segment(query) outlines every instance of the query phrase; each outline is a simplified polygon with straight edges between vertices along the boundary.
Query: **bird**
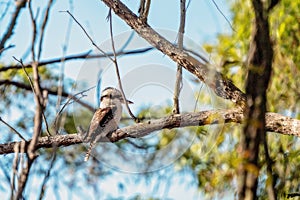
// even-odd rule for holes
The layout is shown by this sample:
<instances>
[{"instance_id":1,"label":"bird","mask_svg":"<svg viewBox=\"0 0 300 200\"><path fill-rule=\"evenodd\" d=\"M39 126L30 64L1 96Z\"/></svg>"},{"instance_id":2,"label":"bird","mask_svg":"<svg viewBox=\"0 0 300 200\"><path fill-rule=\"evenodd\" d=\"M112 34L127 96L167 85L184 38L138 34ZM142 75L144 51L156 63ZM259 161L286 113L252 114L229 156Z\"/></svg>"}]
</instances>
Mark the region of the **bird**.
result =
<instances>
[{"instance_id":1,"label":"bird","mask_svg":"<svg viewBox=\"0 0 300 200\"><path fill-rule=\"evenodd\" d=\"M90 145L87 151L85 156L84 161L88 161L92 150L94 146L97 142L105 142L110 140L106 136L114 131L118 129L118 124L120 121L122 113L122 104L127 103L131 104L134 102L124 99L122 93L118 89L111 87L106 87L101 93L100 102L100 106L95 112L93 116L86 134L83 140L85 142L90 142Z\"/></svg>"}]
</instances>

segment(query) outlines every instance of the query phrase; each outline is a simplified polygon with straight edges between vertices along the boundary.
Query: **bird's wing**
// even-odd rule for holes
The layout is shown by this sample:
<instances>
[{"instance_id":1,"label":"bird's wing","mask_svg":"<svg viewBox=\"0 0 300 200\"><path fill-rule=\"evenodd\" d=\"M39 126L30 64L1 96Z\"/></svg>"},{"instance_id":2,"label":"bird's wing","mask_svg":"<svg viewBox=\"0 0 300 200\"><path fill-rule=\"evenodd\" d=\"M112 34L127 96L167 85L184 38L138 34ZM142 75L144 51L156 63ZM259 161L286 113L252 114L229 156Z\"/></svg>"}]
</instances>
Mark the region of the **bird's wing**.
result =
<instances>
[{"instance_id":1,"label":"bird's wing","mask_svg":"<svg viewBox=\"0 0 300 200\"><path fill-rule=\"evenodd\" d=\"M104 126L107 122L113 118L113 109L109 107L105 108L101 108L97 110L96 111L94 114L89 126L87 133L87 135L85 138L86 141L94 140L92 139L101 131L101 127L105 127Z\"/></svg>"},{"instance_id":2,"label":"bird's wing","mask_svg":"<svg viewBox=\"0 0 300 200\"><path fill-rule=\"evenodd\" d=\"M89 158L94 145L96 144L94 143L100 139L96 137L101 137L100 133L104 130L105 126L106 125L107 125L109 121L113 119L114 113L116 110L116 108L115 107L111 108L112 107L109 107L105 108L101 108L97 110L94 114L89 127L88 130L87 135L83 141L90 142L90 146L86 153L84 161L85 160L86 162Z\"/></svg>"}]
</instances>

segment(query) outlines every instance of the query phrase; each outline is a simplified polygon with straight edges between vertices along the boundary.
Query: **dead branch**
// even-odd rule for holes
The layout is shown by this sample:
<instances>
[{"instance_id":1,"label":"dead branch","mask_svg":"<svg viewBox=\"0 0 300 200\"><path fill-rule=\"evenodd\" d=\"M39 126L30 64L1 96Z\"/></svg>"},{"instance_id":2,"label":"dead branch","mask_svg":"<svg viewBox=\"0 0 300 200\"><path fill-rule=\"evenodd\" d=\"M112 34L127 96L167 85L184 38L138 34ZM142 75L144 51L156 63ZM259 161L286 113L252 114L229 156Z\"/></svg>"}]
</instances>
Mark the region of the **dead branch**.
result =
<instances>
[{"instance_id":1,"label":"dead branch","mask_svg":"<svg viewBox=\"0 0 300 200\"><path fill-rule=\"evenodd\" d=\"M113 53L114 54L113 61L115 68L116 73L118 81L118 85L122 95L123 99L125 99L125 104L127 110L129 114L135 122L137 119L132 112L128 105L128 102L126 100L127 99L124 92L121 80L119 69L117 57L116 52L114 38L113 33L112 16L111 11L110 9L108 17L109 15L110 29L110 34L111 42Z\"/></svg>"},{"instance_id":2,"label":"dead branch","mask_svg":"<svg viewBox=\"0 0 300 200\"><path fill-rule=\"evenodd\" d=\"M1 39L0 44L0 56L1 54L5 48L5 44L9 38L13 35L13 31L17 21L17 19L20 13L21 9L25 7L27 1L25 0L19 0L21 1L16 1L16 7L15 11L12 16L12 18L10 22L9 27L5 30L7 30L6 32Z\"/></svg>"},{"instance_id":3,"label":"dead branch","mask_svg":"<svg viewBox=\"0 0 300 200\"><path fill-rule=\"evenodd\" d=\"M196 126L201 126L214 124L233 123L242 123L244 117L241 109L231 109L229 110L203 111L196 113L174 114L169 116L132 125L118 130L109 137L112 142L118 141L127 137L135 137L133 138L142 137L148 135L154 131L161 130L165 128L170 129L181 127ZM295 119L274 113L266 113L266 130L268 131L286 135L300 137L300 120ZM36 145L36 149L66 146L82 143L82 140L80 134L69 134L67 135L60 135L40 137ZM12 142L4 144L0 144L0 154L8 154L14 152L14 146L21 143L24 145L26 150L30 141L26 142L22 141L20 142Z\"/></svg>"},{"instance_id":4,"label":"dead branch","mask_svg":"<svg viewBox=\"0 0 300 200\"><path fill-rule=\"evenodd\" d=\"M26 141L26 140L22 135L21 133L20 133L14 128L6 122L0 117L0 122L4 123L4 124L10 128L13 132L14 133L18 135L22 140Z\"/></svg>"},{"instance_id":5,"label":"dead branch","mask_svg":"<svg viewBox=\"0 0 300 200\"><path fill-rule=\"evenodd\" d=\"M177 65L177 71L175 84L173 102L173 113L176 114L180 114L179 99L180 92L182 88L182 66L178 64ZM186 9L186 2L185 0L181 0L180 3L180 24L178 32L178 46L179 50L183 50L183 46L184 32L185 27Z\"/></svg>"},{"instance_id":6,"label":"dead branch","mask_svg":"<svg viewBox=\"0 0 300 200\"><path fill-rule=\"evenodd\" d=\"M61 12L65 12L70 15L70 16L79 26L83 31L94 47L104 55L106 55L104 56L113 62L113 59L110 57L112 56L110 56L97 45L92 38L81 24L68 10L64 11L59 11Z\"/></svg>"},{"instance_id":7,"label":"dead branch","mask_svg":"<svg viewBox=\"0 0 300 200\"><path fill-rule=\"evenodd\" d=\"M40 39L38 45L38 51L37 60L39 61L41 56L42 48L43 41L44 37L45 29L48 21L50 10L51 6L52 8L53 0L49 0L46 10L44 13L45 13L44 17L43 22L40 29Z\"/></svg>"},{"instance_id":8,"label":"dead branch","mask_svg":"<svg viewBox=\"0 0 300 200\"><path fill-rule=\"evenodd\" d=\"M233 102L243 107L245 106L246 98L245 94L238 88L232 83L232 81L224 77L221 73L216 71L204 63L199 62L199 61L184 51L179 49L174 45L159 34L153 29L145 22L137 17L128 7L118 0L110 1L112 0L101 0L110 8L133 29L142 37L152 45L163 53L170 57L174 61L178 64L182 66L190 72L196 76L207 85L219 96L225 99L231 100Z\"/></svg>"}]
</instances>

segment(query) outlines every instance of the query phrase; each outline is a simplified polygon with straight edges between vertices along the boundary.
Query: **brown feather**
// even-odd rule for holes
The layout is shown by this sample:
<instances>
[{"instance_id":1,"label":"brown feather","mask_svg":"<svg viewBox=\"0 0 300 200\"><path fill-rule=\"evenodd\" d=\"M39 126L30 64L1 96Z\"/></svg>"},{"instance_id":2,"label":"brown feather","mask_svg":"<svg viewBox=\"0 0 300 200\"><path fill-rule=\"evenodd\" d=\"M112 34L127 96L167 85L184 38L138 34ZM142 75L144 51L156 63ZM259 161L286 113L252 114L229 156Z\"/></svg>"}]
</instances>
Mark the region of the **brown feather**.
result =
<instances>
[{"instance_id":1,"label":"brown feather","mask_svg":"<svg viewBox=\"0 0 300 200\"><path fill-rule=\"evenodd\" d=\"M97 109L93 116L88 129L87 134L84 141L88 142L92 140L99 132L101 128L107 119L112 118L112 116L110 118L109 115L112 115L112 110L110 107L106 107L108 108L103 108Z\"/></svg>"},{"instance_id":2,"label":"brown feather","mask_svg":"<svg viewBox=\"0 0 300 200\"><path fill-rule=\"evenodd\" d=\"M90 145L88 151L86 152L85 159L83 160L87 161L89 158L92 150L95 144L101 137L105 137L105 135L101 136L101 131L102 133L104 129L108 122L109 121L113 119L113 114L115 110L115 108L109 107L105 108L101 108L97 109L93 116L92 121L91 119L90 125L87 132L87 135L83 141L90 142Z\"/></svg>"}]
</instances>

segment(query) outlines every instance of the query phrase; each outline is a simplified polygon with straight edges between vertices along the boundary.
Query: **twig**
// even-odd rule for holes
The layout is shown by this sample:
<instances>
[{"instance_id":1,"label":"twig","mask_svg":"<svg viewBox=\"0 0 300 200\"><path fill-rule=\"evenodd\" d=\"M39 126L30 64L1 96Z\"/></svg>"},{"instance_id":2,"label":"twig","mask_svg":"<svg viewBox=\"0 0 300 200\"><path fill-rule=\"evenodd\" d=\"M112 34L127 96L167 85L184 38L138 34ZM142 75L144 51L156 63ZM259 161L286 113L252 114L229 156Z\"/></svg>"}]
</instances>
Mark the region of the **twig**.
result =
<instances>
[{"instance_id":1,"label":"twig","mask_svg":"<svg viewBox=\"0 0 300 200\"><path fill-rule=\"evenodd\" d=\"M27 1L25 0L21 0L16 2L16 9L12 16L12 18L10 22L9 27L5 30L7 30L6 32L1 39L0 44L0 50L2 50L4 47L7 40L13 35L13 31L17 21L17 19L20 13L21 9L25 7ZM3 51L0 51L0 56L1 54Z\"/></svg>"},{"instance_id":2,"label":"twig","mask_svg":"<svg viewBox=\"0 0 300 200\"><path fill-rule=\"evenodd\" d=\"M112 44L113 51L114 57L114 59L109 56L101 49L97 46L93 40L89 35L82 25L78 22L74 16L67 10L68 11L59 11L62 12L67 12L74 20L80 27L84 32L89 39L96 48L108 58L115 64L117 75L119 83L119 85L123 98L126 99L122 86L121 82L120 81L120 76L118 68L118 66L116 58L116 53L114 45L114 42L112 36L113 36L112 29L112 22L110 19L110 29ZM134 116L129 108L128 104L125 100L125 104L128 111L131 117L135 120L136 120L136 117Z\"/></svg>"},{"instance_id":3,"label":"twig","mask_svg":"<svg viewBox=\"0 0 300 200\"><path fill-rule=\"evenodd\" d=\"M40 187L41 189L39 197L39 200L42 200L44 196L46 187L46 185L50 177L51 170L52 170L57 157L57 153L56 152L57 148L56 146L53 150L53 154L51 162L49 167L44 177L41 187Z\"/></svg>"},{"instance_id":4,"label":"twig","mask_svg":"<svg viewBox=\"0 0 300 200\"><path fill-rule=\"evenodd\" d=\"M38 64L38 66L43 66L60 62L63 60L65 61L69 61L77 59L91 59L102 58L106 58L106 56L101 54L102 55L96 55L98 54L92 55L90 55L91 50L86 53L83 53L71 55L64 57L56 58L48 60L40 61ZM115 54L117 54L117 56L128 55L136 54L145 53L154 49L153 47L146 47L148 48L144 48L126 51L119 51ZM20 65L11 65L9 66L0 68L0 72L11 70L17 70L22 69L22 66ZM28 63L30 64L24 64L24 68L31 68L32 63ZM113 56L113 53L107 53L108 56Z\"/></svg>"},{"instance_id":5,"label":"twig","mask_svg":"<svg viewBox=\"0 0 300 200\"><path fill-rule=\"evenodd\" d=\"M72 18L80 27L84 32L85 34L91 42L93 46L97 48L100 52L113 62L114 62L112 58L108 55L99 47L98 47L91 37L87 32L85 29L77 20L68 10L64 11L59 11L61 12L65 12L69 14Z\"/></svg>"},{"instance_id":6,"label":"twig","mask_svg":"<svg viewBox=\"0 0 300 200\"><path fill-rule=\"evenodd\" d=\"M22 196L23 196L23 192L25 188L28 178L31 167L33 162L35 158L34 156L33 159L29 159L27 162L27 163L22 169L19 176L18 184L18 188L15 199L23 199ZM28 149L29 151L29 148Z\"/></svg>"},{"instance_id":7,"label":"twig","mask_svg":"<svg viewBox=\"0 0 300 200\"><path fill-rule=\"evenodd\" d=\"M4 2L2 3L7 5L6 6L2 13L0 17L0 21L2 21L5 16L6 15L11 3L13 3L9 1L5 3Z\"/></svg>"},{"instance_id":8,"label":"twig","mask_svg":"<svg viewBox=\"0 0 300 200\"><path fill-rule=\"evenodd\" d=\"M177 70L175 86L174 93L174 99L173 97L174 105L173 112L174 114L178 114L180 113L179 102L179 98L180 92L182 88L182 66L179 64L177 64ZM178 49L181 50L183 49L184 29L185 27L186 7L185 9L186 3L186 1L185 0L181 0L180 3L180 24L178 32Z\"/></svg>"},{"instance_id":9,"label":"twig","mask_svg":"<svg viewBox=\"0 0 300 200\"><path fill-rule=\"evenodd\" d=\"M31 0L28 4L29 6L29 11L32 23L33 31L32 41L31 48L31 52L33 63L32 65L34 82L33 83L29 75L24 67L22 60L17 60L14 56L13 58L20 63L30 83L34 96L36 104L36 107L34 119L34 130L32 139L29 144L28 148L26 152L27 157L26 164L21 163L22 169L21 167L20 175L18 181L18 187L15 199L21 199L24 190L26 186L32 164L36 157L35 150L36 152L36 145L38 141L38 137L40 136L42 125L43 116L46 123L47 130L48 132L48 127L45 116L43 114L43 109L42 105L43 103L43 99L40 88L39 82L39 78L37 62L35 62L35 50L34 45L35 47L36 33L36 22L33 16L33 11L31 5ZM24 149L25 151L25 146Z\"/></svg>"},{"instance_id":10,"label":"twig","mask_svg":"<svg viewBox=\"0 0 300 200\"><path fill-rule=\"evenodd\" d=\"M200 92L202 89L204 84L200 84L199 90L196 98L194 108L194 112L195 112L197 108L197 104L199 100L200 96Z\"/></svg>"},{"instance_id":11,"label":"twig","mask_svg":"<svg viewBox=\"0 0 300 200\"><path fill-rule=\"evenodd\" d=\"M21 134L22 133L19 133L16 129L11 126L0 117L0 121L11 129L14 133L18 135L22 140L27 141Z\"/></svg>"},{"instance_id":12,"label":"twig","mask_svg":"<svg viewBox=\"0 0 300 200\"><path fill-rule=\"evenodd\" d=\"M33 15L32 4L31 0L28 2L28 7L31 20L32 24L33 31L31 47L31 54L33 63L32 64L33 76L34 82L32 81L24 67L22 60L19 61L29 81L33 91L36 104L33 133L32 139L29 144L26 153L27 156L26 165L21 165L22 167L18 181L18 189L16 195L16 199L21 199L24 190L26 186L32 164L36 157L35 151L39 136L40 136L42 128L42 119L44 119L46 126L47 131L50 136L47 122L43 111L44 107L43 106L44 102L41 90L39 81L38 62L36 62L35 47L37 32L37 27L36 20ZM13 58L18 61L15 57Z\"/></svg>"},{"instance_id":13,"label":"twig","mask_svg":"<svg viewBox=\"0 0 300 200\"><path fill-rule=\"evenodd\" d=\"M38 52L37 59L39 62L41 54L42 50L42 47L44 35L46 24L47 26L48 18L51 6L53 2L53 0L49 0L46 10L44 13L45 13L44 19L41 27L40 34L40 38L38 46Z\"/></svg>"},{"instance_id":14,"label":"twig","mask_svg":"<svg viewBox=\"0 0 300 200\"><path fill-rule=\"evenodd\" d=\"M35 40L36 42L37 29L36 20L33 14L32 6L31 3L32 5L32 0L29 0L28 5L28 7L30 15L33 31L32 36L31 49L32 61L35 62Z\"/></svg>"},{"instance_id":15,"label":"twig","mask_svg":"<svg viewBox=\"0 0 300 200\"><path fill-rule=\"evenodd\" d=\"M19 147L20 143L19 143L15 145L14 151L15 153L13 162L12 167L11 184L11 199L14 199L15 187L15 179L18 173L18 169L19 157Z\"/></svg>"},{"instance_id":16,"label":"twig","mask_svg":"<svg viewBox=\"0 0 300 200\"><path fill-rule=\"evenodd\" d=\"M94 86L90 88L89 88L74 95L73 94L71 99L70 97L67 101L62 107L56 115L54 122L54 126L57 127L57 121L62 112L66 107L68 105L69 105L71 100L75 98L79 100L81 98L76 98L77 95L82 95L86 92L96 87ZM93 107L92 109L90 109L88 110L94 111ZM57 132L56 133L57 135Z\"/></svg>"},{"instance_id":17,"label":"twig","mask_svg":"<svg viewBox=\"0 0 300 200\"><path fill-rule=\"evenodd\" d=\"M142 21L147 22L147 20L149 12L151 1L152 0L140 0L140 6L138 11L139 13L139 17Z\"/></svg>"},{"instance_id":18,"label":"twig","mask_svg":"<svg viewBox=\"0 0 300 200\"><path fill-rule=\"evenodd\" d=\"M123 98L125 102L125 105L127 109L129 114L132 118L133 120L137 122L138 119L137 119L131 111L126 100L127 99L126 97L123 89L121 80L120 75L117 59L115 48L113 36L112 24L112 20L111 9L109 11L110 32L110 36L112 45L112 49L114 54L113 64L114 63L117 76L118 82L119 87L122 94Z\"/></svg>"},{"instance_id":19,"label":"twig","mask_svg":"<svg viewBox=\"0 0 300 200\"><path fill-rule=\"evenodd\" d=\"M217 9L220 13L225 19L230 26L233 31L236 32L236 31L233 27L230 21L229 20L222 11L219 7L215 1L216 0L212 0L213 3Z\"/></svg>"},{"instance_id":20,"label":"twig","mask_svg":"<svg viewBox=\"0 0 300 200\"><path fill-rule=\"evenodd\" d=\"M32 86L28 85L14 81L6 80L0 80L0 85L12 85L25 90L32 91L31 87ZM94 111L94 108L90 105L82 101L78 98L77 98L73 95L69 93L65 92L63 92L62 95L64 97L69 98L73 100L81 105L91 111ZM50 95L57 95L57 90L55 90L47 88L42 87L41 90L44 91L46 90Z\"/></svg>"},{"instance_id":21,"label":"twig","mask_svg":"<svg viewBox=\"0 0 300 200\"><path fill-rule=\"evenodd\" d=\"M67 28L65 37L65 41L62 50L62 56L61 60L60 73L59 77L57 94L56 111L56 115L54 125L55 126L54 129L56 134L58 134L60 126L56 121L60 115L60 107L62 98L62 94L64 89L64 74L65 64L66 59L65 59L67 51L69 44L72 24L72 18L69 18L69 20ZM73 9L72 2L69 2L71 6L71 11L73 11ZM68 100L67 104L69 102Z\"/></svg>"},{"instance_id":22,"label":"twig","mask_svg":"<svg viewBox=\"0 0 300 200\"><path fill-rule=\"evenodd\" d=\"M270 182L266 184L266 188L268 195L268 199L271 200L276 200L277 198L277 194L275 190L275 181L274 179L272 170L273 162L269 154L267 138L267 136L265 133L263 136L264 138L263 143L265 156L266 162L267 168L266 166L267 172L267 176L269 181Z\"/></svg>"},{"instance_id":23,"label":"twig","mask_svg":"<svg viewBox=\"0 0 300 200\"><path fill-rule=\"evenodd\" d=\"M0 50L0 55L5 51L11 48L15 47L15 45L9 45L8 47L4 47L1 49Z\"/></svg>"},{"instance_id":24,"label":"twig","mask_svg":"<svg viewBox=\"0 0 300 200\"><path fill-rule=\"evenodd\" d=\"M17 59L13 56L14 59L21 64L22 67L23 65L23 69L26 76L30 84L32 90L35 96L37 95L36 90L31 79L29 75L24 67L24 65L22 59L19 60ZM49 130L49 127L45 116L44 113L43 108L42 111L42 116L46 126L46 130L49 137L51 134ZM41 103L40 99L38 99L39 106L43 107L42 106L42 101Z\"/></svg>"}]
</instances>

